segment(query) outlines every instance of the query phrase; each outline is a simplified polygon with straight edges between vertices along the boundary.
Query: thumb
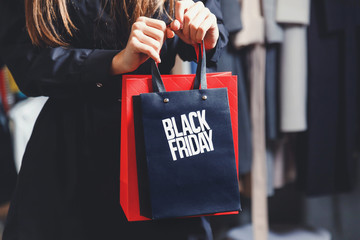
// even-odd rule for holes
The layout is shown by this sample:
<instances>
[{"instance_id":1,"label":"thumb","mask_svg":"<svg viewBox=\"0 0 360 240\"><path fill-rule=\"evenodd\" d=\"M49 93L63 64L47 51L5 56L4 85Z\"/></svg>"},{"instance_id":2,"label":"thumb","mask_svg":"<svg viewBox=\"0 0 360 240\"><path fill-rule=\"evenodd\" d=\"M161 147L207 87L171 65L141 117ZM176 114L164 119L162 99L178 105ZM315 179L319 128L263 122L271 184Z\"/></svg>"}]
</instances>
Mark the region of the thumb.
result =
<instances>
[{"instance_id":1,"label":"thumb","mask_svg":"<svg viewBox=\"0 0 360 240\"><path fill-rule=\"evenodd\" d=\"M182 31L182 25L178 20L174 20L170 25L170 29L174 32L175 32L176 36L177 34L179 38L183 41L188 44L192 44L191 43L185 36Z\"/></svg>"},{"instance_id":2,"label":"thumb","mask_svg":"<svg viewBox=\"0 0 360 240\"><path fill-rule=\"evenodd\" d=\"M172 29L168 28L166 28L166 38L173 38L175 35L174 31Z\"/></svg>"}]
</instances>

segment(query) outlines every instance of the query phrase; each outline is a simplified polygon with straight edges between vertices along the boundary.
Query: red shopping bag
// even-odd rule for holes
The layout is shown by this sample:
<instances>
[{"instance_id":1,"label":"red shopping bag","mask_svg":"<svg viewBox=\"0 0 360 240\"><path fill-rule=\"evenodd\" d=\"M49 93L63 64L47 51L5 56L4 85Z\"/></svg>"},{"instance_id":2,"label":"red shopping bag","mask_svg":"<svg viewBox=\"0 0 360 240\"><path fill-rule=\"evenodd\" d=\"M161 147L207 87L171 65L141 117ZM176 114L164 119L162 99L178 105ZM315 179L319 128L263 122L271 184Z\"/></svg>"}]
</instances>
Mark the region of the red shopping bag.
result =
<instances>
[{"instance_id":1,"label":"red shopping bag","mask_svg":"<svg viewBox=\"0 0 360 240\"><path fill-rule=\"evenodd\" d=\"M152 92L152 84L151 75L124 75L122 82L121 139L120 188L120 203L128 221L141 221L150 219L140 215L139 191L138 186L137 164L136 159L135 134L133 108L133 97L143 93L147 93ZM233 134L233 138L235 154L235 158L238 159L238 124L237 76L232 76L229 71L224 73L207 73L208 88L222 88L226 87L228 90L228 94ZM163 82L167 91L179 91L192 89L194 81L195 73L188 75L162 75ZM210 215L238 214L236 210L235 212L215 213ZM237 169L238 164L236 160Z\"/></svg>"}]
</instances>

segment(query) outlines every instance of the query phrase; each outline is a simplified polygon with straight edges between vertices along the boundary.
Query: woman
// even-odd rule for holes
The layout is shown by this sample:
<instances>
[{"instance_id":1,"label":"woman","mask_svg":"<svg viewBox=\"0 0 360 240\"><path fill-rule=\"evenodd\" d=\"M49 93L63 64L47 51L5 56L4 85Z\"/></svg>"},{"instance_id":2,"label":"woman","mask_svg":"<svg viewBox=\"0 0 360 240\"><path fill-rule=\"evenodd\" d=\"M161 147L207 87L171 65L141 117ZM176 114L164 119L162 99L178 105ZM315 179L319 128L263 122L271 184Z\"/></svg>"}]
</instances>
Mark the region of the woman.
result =
<instances>
[{"instance_id":1,"label":"woman","mask_svg":"<svg viewBox=\"0 0 360 240\"><path fill-rule=\"evenodd\" d=\"M19 0L7 0L0 3L1 18L0 47L1 54L12 72L21 90L28 96L46 96L50 97L37 120L32 136L28 144L24 158L4 235L4 240L141 239L187 239L189 235L204 236L204 229L199 218L128 223L119 205L119 174L121 74L150 74L149 57L158 62L161 73L169 73L174 63L174 59L177 52L184 60L195 60L195 52L192 45L204 39L207 52L208 64L214 64L227 40L216 0L208 0L205 4L186 1L129 0L125 1L113 0L102 1L98 0L26 0L25 4ZM170 15L175 15L175 20L171 19Z\"/></svg>"}]
</instances>

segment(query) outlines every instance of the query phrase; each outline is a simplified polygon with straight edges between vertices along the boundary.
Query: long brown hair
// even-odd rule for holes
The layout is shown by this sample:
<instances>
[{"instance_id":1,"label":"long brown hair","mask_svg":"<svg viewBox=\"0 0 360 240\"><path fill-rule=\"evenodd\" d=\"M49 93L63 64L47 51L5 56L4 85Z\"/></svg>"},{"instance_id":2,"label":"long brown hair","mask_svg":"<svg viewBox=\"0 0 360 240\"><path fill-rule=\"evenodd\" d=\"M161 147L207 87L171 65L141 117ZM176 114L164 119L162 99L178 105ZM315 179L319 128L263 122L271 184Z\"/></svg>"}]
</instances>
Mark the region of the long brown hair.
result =
<instances>
[{"instance_id":1,"label":"long brown hair","mask_svg":"<svg viewBox=\"0 0 360 240\"><path fill-rule=\"evenodd\" d=\"M73 35L73 31L78 30L71 19L68 11L67 0L25 0L26 27L33 44L39 46L43 45L54 46L67 46L68 44L64 35L64 34L71 38ZM120 24L128 33L131 26L139 16L152 16L157 11L163 12L164 8L163 7L166 0L103 0L103 9L109 4L111 17ZM169 0L169 14L165 11L168 16L172 16L173 14L174 4L175 0ZM60 25L65 31L64 33L60 33L58 29Z\"/></svg>"}]
</instances>

